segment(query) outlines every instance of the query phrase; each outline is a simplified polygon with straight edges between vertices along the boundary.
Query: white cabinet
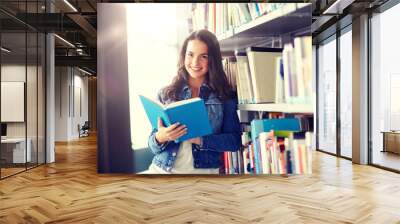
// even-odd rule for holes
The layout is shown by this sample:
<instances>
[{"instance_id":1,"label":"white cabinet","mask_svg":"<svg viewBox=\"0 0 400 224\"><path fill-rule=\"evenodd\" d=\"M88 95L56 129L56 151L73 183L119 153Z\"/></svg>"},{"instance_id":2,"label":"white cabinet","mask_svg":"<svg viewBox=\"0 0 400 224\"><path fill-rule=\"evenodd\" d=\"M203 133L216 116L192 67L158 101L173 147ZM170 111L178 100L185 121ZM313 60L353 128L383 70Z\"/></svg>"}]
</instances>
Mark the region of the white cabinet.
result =
<instances>
[{"instance_id":1,"label":"white cabinet","mask_svg":"<svg viewBox=\"0 0 400 224\"><path fill-rule=\"evenodd\" d=\"M11 153L12 155L12 163L20 163L31 162L32 158L31 159L32 155L31 150L32 142L30 138L28 138L25 143L25 138L9 138L5 139L1 140L2 147L2 151L10 151L9 155L11 158ZM25 144L27 144L26 151L25 150ZM11 159L10 157L9 160L11 163Z\"/></svg>"}]
</instances>

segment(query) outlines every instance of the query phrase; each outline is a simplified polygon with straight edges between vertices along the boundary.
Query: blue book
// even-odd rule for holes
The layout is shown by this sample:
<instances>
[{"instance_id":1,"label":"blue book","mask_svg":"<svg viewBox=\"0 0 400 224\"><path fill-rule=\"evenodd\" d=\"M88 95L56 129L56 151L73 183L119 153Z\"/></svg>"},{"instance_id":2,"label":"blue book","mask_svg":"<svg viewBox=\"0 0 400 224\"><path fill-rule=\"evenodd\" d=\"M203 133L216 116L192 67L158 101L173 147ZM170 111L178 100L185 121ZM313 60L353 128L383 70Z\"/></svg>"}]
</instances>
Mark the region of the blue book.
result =
<instances>
[{"instance_id":1,"label":"blue book","mask_svg":"<svg viewBox=\"0 0 400 224\"><path fill-rule=\"evenodd\" d=\"M253 141L257 136L258 136L260 132L269 132L270 130L279 131L288 131L297 132L301 131L300 124L300 120L296 118L285 118L281 119L264 119L260 120L256 119L252 120L251 125L251 133Z\"/></svg>"},{"instance_id":2,"label":"blue book","mask_svg":"<svg viewBox=\"0 0 400 224\"><path fill-rule=\"evenodd\" d=\"M264 119L260 120L256 119L252 120L251 125L251 134L252 142L255 143L258 136L261 132L268 132L272 130L277 131L291 131L296 132L301 131L299 119L295 118L285 118L283 119ZM254 147L255 172L257 174L261 173L260 159L259 157L260 147L255 144Z\"/></svg>"},{"instance_id":3,"label":"blue book","mask_svg":"<svg viewBox=\"0 0 400 224\"><path fill-rule=\"evenodd\" d=\"M165 126L169 126L177 122L181 124L186 125L187 129L187 133L175 141L177 143L184 141L188 139L194 138L211 134L212 130L207 111L205 105L204 100L200 98L194 98L175 102L168 105L164 105L157 101L155 101L141 95L138 95L143 105L144 109L151 124L154 129L158 129L158 118L161 118Z\"/></svg>"}]
</instances>

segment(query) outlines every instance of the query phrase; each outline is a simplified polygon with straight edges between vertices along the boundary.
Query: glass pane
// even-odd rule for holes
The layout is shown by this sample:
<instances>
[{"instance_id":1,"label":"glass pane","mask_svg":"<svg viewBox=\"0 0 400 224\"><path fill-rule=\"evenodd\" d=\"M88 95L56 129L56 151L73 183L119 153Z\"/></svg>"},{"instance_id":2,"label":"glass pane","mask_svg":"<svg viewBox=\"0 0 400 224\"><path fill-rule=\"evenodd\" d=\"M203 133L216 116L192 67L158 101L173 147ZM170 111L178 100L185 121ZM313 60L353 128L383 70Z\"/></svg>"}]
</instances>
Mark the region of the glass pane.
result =
<instances>
[{"instance_id":1,"label":"glass pane","mask_svg":"<svg viewBox=\"0 0 400 224\"><path fill-rule=\"evenodd\" d=\"M2 131L1 148L1 173L3 177L25 170L26 160L30 161L30 151L26 152L26 135L25 102L26 80L26 36L25 32L15 33L13 32L1 33L1 46L3 50L1 50L1 104L0 108L1 112Z\"/></svg>"},{"instance_id":2,"label":"glass pane","mask_svg":"<svg viewBox=\"0 0 400 224\"><path fill-rule=\"evenodd\" d=\"M334 36L332 40L319 46L318 51L318 109L319 113L318 118L318 145L319 149L328 152L336 154L336 40Z\"/></svg>"},{"instance_id":3,"label":"glass pane","mask_svg":"<svg viewBox=\"0 0 400 224\"><path fill-rule=\"evenodd\" d=\"M45 60L46 56L45 51L45 34L39 34L38 37L38 78L37 76L38 84L38 144L37 142L38 150L38 164L42 164L45 163Z\"/></svg>"},{"instance_id":4,"label":"glass pane","mask_svg":"<svg viewBox=\"0 0 400 224\"><path fill-rule=\"evenodd\" d=\"M340 40L340 70L341 68L340 77L340 102L341 138L341 145L340 149L341 151L341 155L347 157L352 158L352 34L351 30L341 35Z\"/></svg>"},{"instance_id":5,"label":"glass pane","mask_svg":"<svg viewBox=\"0 0 400 224\"><path fill-rule=\"evenodd\" d=\"M37 134L38 130L37 119L38 112L37 101L37 84L38 76L37 78L38 70L37 66L38 62L38 48L37 50L38 42L38 37L36 32L27 32L27 39L28 48L27 63L27 93L26 97L27 109L27 141L29 145L31 151L30 155L31 157L28 163L28 168L32 167L37 165L37 156L38 158L37 149Z\"/></svg>"},{"instance_id":6,"label":"glass pane","mask_svg":"<svg viewBox=\"0 0 400 224\"><path fill-rule=\"evenodd\" d=\"M39 0L37 1L38 3L38 13L46 13L46 0Z\"/></svg>"},{"instance_id":7,"label":"glass pane","mask_svg":"<svg viewBox=\"0 0 400 224\"><path fill-rule=\"evenodd\" d=\"M29 168L37 166L38 160L37 134L38 130L38 99L37 101L38 95L38 53L38 35L36 30L27 29L27 34L27 89L27 97L26 101L27 107L27 142L29 145L31 152L30 156L31 156L30 162L27 163L27 167ZM27 3L26 13L28 13L26 18L29 20L30 24L38 24L38 17L33 15L39 11L39 6L37 1L31 1Z\"/></svg>"},{"instance_id":8,"label":"glass pane","mask_svg":"<svg viewBox=\"0 0 400 224\"><path fill-rule=\"evenodd\" d=\"M400 37L400 33L395 28L400 20L400 4L399 4L380 14L374 15L371 20L372 30L372 73L372 78L371 82L372 88L372 112L372 123L371 127L372 137L372 163L394 169L400 170L400 106L398 97L400 94L400 65L398 61L398 52L400 52L400 46L397 41Z\"/></svg>"}]
</instances>

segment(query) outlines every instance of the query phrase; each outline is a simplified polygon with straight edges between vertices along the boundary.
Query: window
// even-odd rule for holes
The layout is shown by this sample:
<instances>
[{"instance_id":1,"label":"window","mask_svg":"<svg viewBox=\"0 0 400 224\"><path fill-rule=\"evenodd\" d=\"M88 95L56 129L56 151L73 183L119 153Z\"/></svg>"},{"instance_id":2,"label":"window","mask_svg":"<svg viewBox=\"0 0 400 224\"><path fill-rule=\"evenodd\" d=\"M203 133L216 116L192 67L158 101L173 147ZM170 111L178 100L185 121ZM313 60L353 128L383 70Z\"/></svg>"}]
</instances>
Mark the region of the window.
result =
<instances>
[{"instance_id":1,"label":"window","mask_svg":"<svg viewBox=\"0 0 400 224\"><path fill-rule=\"evenodd\" d=\"M13 17L0 11L0 16L4 20L10 21L7 23L3 23L0 30L0 38L1 52L0 63L1 73L0 77L1 85L0 84L2 102L0 108L1 114L3 115L1 119L2 127L6 127L2 134L2 138L0 146L0 179L37 166L45 162L45 72L44 68L46 55L45 48L45 35L37 30L18 21ZM19 2L18 6L21 10L19 16L23 16L24 13L38 13L42 12L40 6L44 4L44 1L37 1L33 2ZM1 7L13 2L0 2Z\"/></svg>"},{"instance_id":2,"label":"window","mask_svg":"<svg viewBox=\"0 0 400 224\"><path fill-rule=\"evenodd\" d=\"M352 36L351 25L343 30L340 39L340 154L345 157L352 158Z\"/></svg>"},{"instance_id":3,"label":"window","mask_svg":"<svg viewBox=\"0 0 400 224\"><path fill-rule=\"evenodd\" d=\"M400 170L400 134L393 133L393 135L389 132L400 130L400 105L398 97L400 94L400 64L398 60L398 56L400 51L400 46L398 42L400 34L395 28L400 20L400 5L398 4L380 14L375 14L371 19L371 48L371 58L372 62L371 67L372 70L371 75L371 119L372 123L371 127L372 147L372 164L379 165L393 169Z\"/></svg>"},{"instance_id":4,"label":"window","mask_svg":"<svg viewBox=\"0 0 400 224\"><path fill-rule=\"evenodd\" d=\"M127 19L129 75L130 113L131 119L131 136L133 149L137 149L146 148L148 137L151 132L151 126L143 109L140 101L138 95L143 95L155 99L159 90L169 84L177 73L178 55L180 50L178 44L184 42L179 40L182 36L187 36L187 23L185 19L189 16L180 16L179 13L188 12L190 4L126 4L127 15ZM172 30L177 32L170 32Z\"/></svg>"},{"instance_id":5,"label":"window","mask_svg":"<svg viewBox=\"0 0 400 224\"><path fill-rule=\"evenodd\" d=\"M334 35L318 46L318 88L317 86L318 94L318 131L317 135L318 137L318 149L327 152L336 154L336 109L336 40L336 36Z\"/></svg>"}]
</instances>

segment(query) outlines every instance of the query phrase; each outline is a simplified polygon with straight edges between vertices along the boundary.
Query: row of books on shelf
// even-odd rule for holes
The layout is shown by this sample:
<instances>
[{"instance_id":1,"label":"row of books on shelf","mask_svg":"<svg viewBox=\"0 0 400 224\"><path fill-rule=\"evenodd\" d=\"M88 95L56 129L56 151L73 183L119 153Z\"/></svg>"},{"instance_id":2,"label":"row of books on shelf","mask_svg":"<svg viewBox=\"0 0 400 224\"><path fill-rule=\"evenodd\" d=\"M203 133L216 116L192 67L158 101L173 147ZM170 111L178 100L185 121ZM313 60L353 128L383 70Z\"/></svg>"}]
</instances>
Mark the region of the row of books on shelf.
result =
<instances>
[{"instance_id":1,"label":"row of books on shelf","mask_svg":"<svg viewBox=\"0 0 400 224\"><path fill-rule=\"evenodd\" d=\"M288 119L274 119L256 120L252 121L252 132L243 132L242 137L242 149L236 152L224 152L224 168L225 174L252 174L256 175L261 174L311 174L312 170L312 151L313 133L301 128L298 119L292 118Z\"/></svg>"},{"instance_id":2,"label":"row of books on shelf","mask_svg":"<svg viewBox=\"0 0 400 224\"><path fill-rule=\"evenodd\" d=\"M223 63L228 80L233 89L236 89L238 94L238 100L240 104L259 103L294 103L311 104L313 96L312 61L312 48L310 36L295 37L293 43L286 43L283 48L248 47L245 52L236 51L234 56L224 58Z\"/></svg>"},{"instance_id":3,"label":"row of books on shelf","mask_svg":"<svg viewBox=\"0 0 400 224\"><path fill-rule=\"evenodd\" d=\"M247 23L260 17L266 15L279 12L279 15L283 15L290 11L294 10L300 6L296 3L286 4L288 3L193 3L192 7L191 18L193 30L206 29L218 35L229 32L235 28Z\"/></svg>"}]
</instances>

